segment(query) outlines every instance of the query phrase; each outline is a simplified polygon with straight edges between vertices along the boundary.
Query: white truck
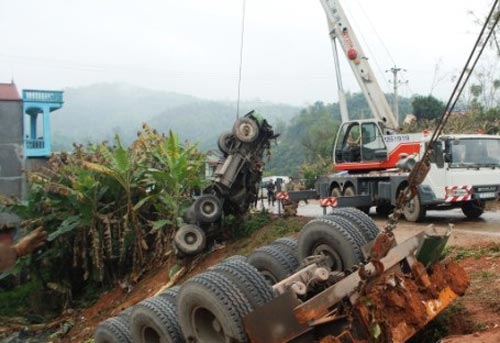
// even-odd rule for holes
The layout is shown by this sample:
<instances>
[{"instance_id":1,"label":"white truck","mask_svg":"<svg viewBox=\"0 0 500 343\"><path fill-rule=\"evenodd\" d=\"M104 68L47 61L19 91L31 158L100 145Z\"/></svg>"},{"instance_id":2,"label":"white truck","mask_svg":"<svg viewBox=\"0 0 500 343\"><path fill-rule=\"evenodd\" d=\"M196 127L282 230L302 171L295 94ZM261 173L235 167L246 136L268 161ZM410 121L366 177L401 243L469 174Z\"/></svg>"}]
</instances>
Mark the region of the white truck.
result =
<instances>
[{"instance_id":1,"label":"white truck","mask_svg":"<svg viewBox=\"0 0 500 343\"><path fill-rule=\"evenodd\" d=\"M332 206L354 206L367 212L372 206L376 206L377 212L386 216L391 212L398 195L408 184L409 167L422 156L431 134L427 132L416 134L399 134L399 121L394 115L376 79L368 61L350 24L338 0L321 0L329 26L336 69L340 105L343 124L338 131L333 156L335 173L320 178L316 184L316 197L319 196L323 207ZM484 212L484 201L498 199L500 191L500 136L478 135L456 135L442 136L435 149L430 173L418 190L418 195L406 206L404 214L407 221L418 221L424 218L427 209L447 209L460 207L468 218L477 218ZM375 118L366 120L350 120L343 90L337 45L340 45ZM288 194L290 200L302 198L300 194Z\"/></svg>"}]
</instances>

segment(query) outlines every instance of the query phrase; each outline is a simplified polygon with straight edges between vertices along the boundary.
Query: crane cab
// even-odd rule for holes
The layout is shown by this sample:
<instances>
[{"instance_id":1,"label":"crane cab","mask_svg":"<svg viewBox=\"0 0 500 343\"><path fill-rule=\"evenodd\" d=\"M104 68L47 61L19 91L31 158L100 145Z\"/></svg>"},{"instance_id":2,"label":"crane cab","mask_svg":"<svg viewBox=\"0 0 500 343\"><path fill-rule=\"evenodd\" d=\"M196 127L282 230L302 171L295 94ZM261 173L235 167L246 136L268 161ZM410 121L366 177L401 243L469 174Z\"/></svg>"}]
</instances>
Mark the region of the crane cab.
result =
<instances>
[{"instance_id":1,"label":"crane cab","mask_svg":"<svg viewBox=\"0 0 500 343\"><path fill-rule=\"evenodd\" d=\"M382 121L371 119L366 120L357 120L344 122L339 129L334 149L334 167L335 171L343 171L364 172L372 170L379 170L393 168L400 159L403 153L408 155L420 152L421 144L422 140L409 134L397 134L391 129L386 127Z\"/></svg>"}]
</instances>

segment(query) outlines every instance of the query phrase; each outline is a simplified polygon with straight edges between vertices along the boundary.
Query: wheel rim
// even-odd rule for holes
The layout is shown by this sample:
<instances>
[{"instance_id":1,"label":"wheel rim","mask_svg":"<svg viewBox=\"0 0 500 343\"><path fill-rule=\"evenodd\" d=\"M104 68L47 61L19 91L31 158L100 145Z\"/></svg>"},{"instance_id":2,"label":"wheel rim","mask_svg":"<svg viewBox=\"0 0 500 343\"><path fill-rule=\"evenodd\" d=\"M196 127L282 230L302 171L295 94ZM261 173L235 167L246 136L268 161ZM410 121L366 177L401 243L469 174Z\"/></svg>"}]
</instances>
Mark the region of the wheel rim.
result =
<instances>
[{"instance_id":1,"label":"wheel rim","mask_svg":"<svg viewBox=\"0 0 500 343\"><path fill-rule=\"evenodd\" d=\"M192 320L194 331L199 342L229 342L229 338L225 336L224 332L223 327L220 322L214 314L210 311L204 308L198 307L193 310L192 315Z\"/></svg>"},{"instance_id":2,"label":"wheel rim","mask_svg":"<svg viewBox=\"0 0 500 343\"><path fill-rule=\"evenodd\" d=\"M327 263L329 267L333 270L338 271L342 271L343 269L343 263L342 259L338 253L333 249L329 246L325 244L321 244L317 246L316 246L313 251L313 255L322 255L327 257L328 259Z\"/></svg>"},{"instance_id":3,"label":"wheel rim","mask_svg":"<svg viewBox=\"0 0 500 343\"><path fill-rule=\"evenodd\" d=\"M147 327L143 329L142 333L142 337L144 342L159 343L160 343L160 337L157 332L153 328L149 327Z\"/></svg>"},{"instance_id":4,"label":"wheel rim","mask_svg":"<svg viewBox=\"0 0 500 343\"><path fill-rule=\"evenodd\" d=\"M269 285L272 286L278 282L278 281L274 275L268 271L266 270L259 270L259 272L264 278Z\"/></svg>"},{"instance_id":5,"label":"wheel rim","mask_svg":"<svg viewBox=\"0 0 500 343\"><path fill-rule=\"evenodd\" d=\"M195 244L196 243L198 239L197 235L193 232L189 232L184 236L184 240L186 244L191 245Z\"/></svg>"},{"instance_id":6,"label":"wheel rim","mask_svg":"<svg viewBox=\"0 0 500 343\"><path fill-rule=\"evenodd\" d=\"M336 187L332 189L330 194L332 198L333 197L340 197L341 195L340 189Z\"/></svg>"},{"instance_id":7,"label":"wheel rim","mask_svg":"<svg viewBox=\"0 0 500 343\"><path fill-rule=\"evenodd\" d=\"M210 216L211 216L215 213L216 209L216 205L214 203L207 201L202 204L201 208L205 215Z\"/></svg>"},{"instance_id":8,"label":"wheel rim","mask_svg":"<svg viewBox=\"0 0 500 343\"><path fill-rule=\"evenodd\" d=\"M416 202L417 200L415 196L414 198L410 200L404 208L405 213L409 215L410 216L412 216L416 213L417 209L417 204Z\"/></svg>"}]
</instances>

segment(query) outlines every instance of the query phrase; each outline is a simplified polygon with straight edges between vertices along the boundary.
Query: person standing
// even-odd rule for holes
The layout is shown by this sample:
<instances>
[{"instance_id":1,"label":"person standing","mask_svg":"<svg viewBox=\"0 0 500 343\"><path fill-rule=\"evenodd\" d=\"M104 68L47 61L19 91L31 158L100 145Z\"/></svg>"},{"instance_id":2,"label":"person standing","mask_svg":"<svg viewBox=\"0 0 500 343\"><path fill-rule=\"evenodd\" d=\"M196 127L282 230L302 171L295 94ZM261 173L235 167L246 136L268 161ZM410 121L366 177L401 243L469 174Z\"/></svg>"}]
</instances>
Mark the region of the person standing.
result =
<instances>
[{"instance_id":1,"label":"person standing","mask_svg":"<svg viewBox=\"0 0 500 343\"><path fill-rule=\"evenodd\" d=\"M266 189L267 187L268 205L269 206L274 206L275 200L275 185L273 181L273 179L270 179L268 183Z\"/></svg>"}]
</instances>

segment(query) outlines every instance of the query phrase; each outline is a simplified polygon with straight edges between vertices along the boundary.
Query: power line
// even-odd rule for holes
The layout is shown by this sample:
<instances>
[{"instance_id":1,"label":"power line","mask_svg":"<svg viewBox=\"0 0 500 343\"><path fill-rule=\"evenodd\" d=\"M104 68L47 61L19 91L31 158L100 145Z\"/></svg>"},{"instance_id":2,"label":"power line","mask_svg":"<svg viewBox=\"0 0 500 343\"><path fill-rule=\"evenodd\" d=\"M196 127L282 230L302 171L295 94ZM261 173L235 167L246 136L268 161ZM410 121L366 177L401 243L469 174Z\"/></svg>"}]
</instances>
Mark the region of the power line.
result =
<instances>
[{"instance_id":1,"label":"power line","mask_svg":"<svg viewBox=\"0 0 500 343\"><path fill-rule=\"evenodd\" d=\"M239 118L240 112L241 91L242 71L243 60L244 40L245 25L246 9L246 0L243 0L242 11L241 33L240 48L240 60L239 65L238 86L237 105L237 109L236 118Z\"/></svg>"}]
</instances>

